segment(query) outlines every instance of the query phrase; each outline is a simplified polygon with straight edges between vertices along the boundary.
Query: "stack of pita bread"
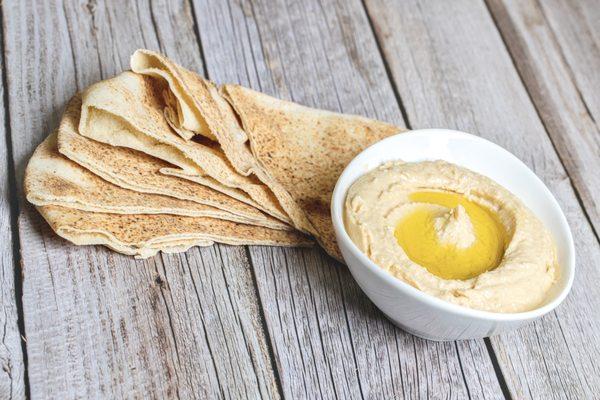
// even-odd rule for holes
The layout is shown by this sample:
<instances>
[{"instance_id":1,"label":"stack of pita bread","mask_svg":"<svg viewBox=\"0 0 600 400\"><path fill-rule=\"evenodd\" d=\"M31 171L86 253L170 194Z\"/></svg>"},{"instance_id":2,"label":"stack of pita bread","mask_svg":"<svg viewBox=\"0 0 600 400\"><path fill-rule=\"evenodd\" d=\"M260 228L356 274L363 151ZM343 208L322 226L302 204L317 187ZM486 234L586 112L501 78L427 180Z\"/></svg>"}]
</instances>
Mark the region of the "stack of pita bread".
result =
<instances>
[{"instance_id":1,"label":"stack of pita bread","mask_svg":"<svg viewBox=\"0 0 600 400\"><path fill-rule=\"evenodd\" d=\"M131 70L93 85L71 99L58 128L35 151L27 167L25 178L26 195L58 235L76 244L102 244L118 252L147 258L159 252L182 252L193 246L206 246L218 242L237 245L254 244L284 246L309 245L315 237L330 255L340 259L329 214L330 197L337 178L347 163L366 146L402 130L398 127L374 120L313 109L267 96L238 85L217 86L159 54L148 50L137 50L131 58Z\"/></svg>"}]
</instances>

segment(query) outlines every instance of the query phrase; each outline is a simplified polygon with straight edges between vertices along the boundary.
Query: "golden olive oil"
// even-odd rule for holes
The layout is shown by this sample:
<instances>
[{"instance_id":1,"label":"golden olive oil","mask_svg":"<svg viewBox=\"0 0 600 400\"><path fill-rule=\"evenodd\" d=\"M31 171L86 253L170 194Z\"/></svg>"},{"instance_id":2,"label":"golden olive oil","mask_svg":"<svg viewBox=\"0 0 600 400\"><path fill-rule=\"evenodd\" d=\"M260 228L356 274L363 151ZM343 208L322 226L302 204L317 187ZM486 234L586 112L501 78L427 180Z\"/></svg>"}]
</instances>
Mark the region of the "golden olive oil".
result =
<instances>
[{"instance_id":1,"label":"golden olive oil","mask_svg":"<svg viewBox=\"0 0 600 400\"><path fill-rule=\"evenodd\" d=\"M451 192L421 191L412 193L409 197L410 203L425 203L418 206L399 221L394 233L398 243L412 261L424 267L431 273L444 279L456 279L463 280L471 278L497 267L501 260L508 240L506 230L495 213L481 205L468 199L463 195ZM439 208L433 209L426 204L434 204L447 208L449 217L453 217L452 210L457 210L461 205L468 217L469 233L475 237L467 247L459 246L454 243L443 243L436 227L436 219L440 218Z\"/></svg>"}]
</instances>

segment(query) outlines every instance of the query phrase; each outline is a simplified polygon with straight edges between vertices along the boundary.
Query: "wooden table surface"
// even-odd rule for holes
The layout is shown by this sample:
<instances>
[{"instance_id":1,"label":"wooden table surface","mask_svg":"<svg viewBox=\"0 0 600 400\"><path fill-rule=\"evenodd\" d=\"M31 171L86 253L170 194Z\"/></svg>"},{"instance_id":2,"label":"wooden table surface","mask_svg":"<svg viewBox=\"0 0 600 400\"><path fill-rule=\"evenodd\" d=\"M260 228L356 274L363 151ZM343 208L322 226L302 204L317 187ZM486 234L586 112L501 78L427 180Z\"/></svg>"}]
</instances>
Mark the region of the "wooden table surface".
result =
<instances>
[{"instance_id":1,"label":"wooden table surface","mask_svg":"<svg viewBox=\"0 0 600 400\"><path fill-rule=\"evenodd\" d=\"M0 147L2 165L0 304L0 399L45 398L322 398L591 399L600 397L600 8L599 0L435 0L289 0L65 1L3 0L2 5L2 131L7 144ZM418 339L393 326L364 296L344 266L327 257L321 249L216 246L138 261L96 246L76 247L55 236L22 195L23 171L33 150L57 125L67 100L79 89L127 69L130 53L141 47L157 50L219 83L236 82L282 98L317 107L376 118L411 128L444 127L473 132L508 148L536 172L551 189L568 217L577 245L577 274L571 294L555 312L510 334L480 340L440 343Z\"/></svg>"}]
</instances>

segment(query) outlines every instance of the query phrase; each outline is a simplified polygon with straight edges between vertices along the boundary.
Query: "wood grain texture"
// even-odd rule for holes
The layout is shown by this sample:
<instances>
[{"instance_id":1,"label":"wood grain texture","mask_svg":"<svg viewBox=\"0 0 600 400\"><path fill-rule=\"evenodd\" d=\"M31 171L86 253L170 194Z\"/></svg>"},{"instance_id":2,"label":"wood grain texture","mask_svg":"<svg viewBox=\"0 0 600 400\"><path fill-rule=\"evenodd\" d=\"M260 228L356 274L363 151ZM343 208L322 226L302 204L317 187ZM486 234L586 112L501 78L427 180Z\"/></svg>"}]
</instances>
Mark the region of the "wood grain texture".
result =
<instances>
[{"instance_id":1,"label":"wood grain texture","mask_svg":"<svg viewBox=\"0 0 600 400\"><path fill-rule=\"evenodd\" d=\"M597 360L600 355L600 342L597 335L600 321L600 295L597 283L600 278L597 262L600 256L600 246L576 197L573 188L510 58L485 4L468 1L441 2L369 1L365 3L413 127L449 127L476 133L493 141L512 151L541 177L556 196L566 214L574 233L578 256L577 275L571 294L559 308L539 321L513 333L492 338L491 342L513 398L594 398L600 384L600 375Z\"/></svg>"},{"instance_id":2,"label":"wood grain texture","mask_svg":"<svg viewBox=\"0 0 600 400\"><path fill-rule=\"evenodd\" d=\"M24 370L24 362L21 344L21 336L18 324L17 299L15 291L16 279L20 274L13 252L13 237L11 215L11 203L15 199L14 192L14 183L9 175L12 170L11 161L9 156L10 138L6 131L7 113L3 112L0 116L0 130L1 140L5 140L0 147L0 166L1 170L0 181L0 316L0 399L25 399ZM6 88L0 82L0 109L7 110L4 98ZM0 73L4 68L4 57L0 53ZM16 210L16 203L12 205Z\"/></svg>"},{"instance_id":3,"label":"wood grain texture","mask_svg":"<svg viewBox=\"0 0 600 400\"><path fill-rule=\"evenodd\" d=\"M290 398L436 398L441 397L464 398L470 395L476 398L502 398L502 393L484 342L438 343L424 341L407 334L390 324L362 293L345 267L334 262L319 250L296 249L249 248L284 395ZM273 95L312 106L377 118L403 125L403 120L362 5L359 1L289 1L217 2L197 0L194 5L208 76L218 82L236 82Z\"/></svg>"},{"instance_id":4,"label":"wood grain texture","mask_svg":"<svg viewBox=\"0 0 600 400\"><path fill-rule=\"evenodd\" d=\"M600 74L598 74L598 66L600 62L600 8L596 0L582 0L577 2L561 0L551 0L547 1L538 1L538 7L543 12L546 21L551 28L556 39L564 55L564 59L570 68L583 102L596 122L600 120Z\"/></svg>"},{"instance_id":5,"label":"wood grain texture","mask_svg":"<svg viewBox=\"0 0 600 400\"><path fill-rule=\"evenodd\" d=\"M488 4L500 31L532 99L565 167L579 194L596 232L600 232L600 200L596 194L600 184L600 128L597 122L600 117L600 80L597 68L600 63L600 42L594 42L593 27L587 13L579 7L568 7L566 3L526 1L518 2L498 0L489 0ZM559 41L541 7L542 3L553 12L559 5L565 9L558 10L563 15L557 23L556 30L562 35ZM597 11L600 18L600 8L597 3L590 11ZM600 19L597 19L595 29L599 30ZM587 2L581 2L580 6L585 7ZM590 65L596 65L593 72ZM575 15L578 22L572 21Z\"/></svg>"},{"instance_id":6,"label":"wood grain texture","mask_svg":"<svg viewBox=\"0 0 600 400\"><path fill-rule=\"evenodd\" d=\"M23 295L30 389L33 398L277 398L279 393L262 326L255 287L244 248L221 246L192 250L182 255L163 255L139 262L98 247L75 247L56 237L30 206L23 202L19 226L24 270ZM25 163L34 148L57 124L64 104L76 91L95 81L112 75L127 67L130 54L138 47L159 49L191 66L201 67L189 4L185 2L42 2L24 2L3 3L7 50L11 128L18 182L21 182Z\"/></svg>"}]
</instances>

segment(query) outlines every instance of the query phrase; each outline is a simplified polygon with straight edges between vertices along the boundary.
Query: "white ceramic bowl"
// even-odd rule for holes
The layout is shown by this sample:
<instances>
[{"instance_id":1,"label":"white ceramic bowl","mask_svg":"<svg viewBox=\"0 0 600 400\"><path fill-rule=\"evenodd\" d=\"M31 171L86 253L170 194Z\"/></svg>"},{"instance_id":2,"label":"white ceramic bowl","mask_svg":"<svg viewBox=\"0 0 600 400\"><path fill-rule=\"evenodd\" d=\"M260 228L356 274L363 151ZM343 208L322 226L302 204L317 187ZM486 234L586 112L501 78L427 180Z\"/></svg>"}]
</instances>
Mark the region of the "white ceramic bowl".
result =
<instances>
[{"instance_id":1,"label":"white ceramic bowl","mask_svg":"<svg viewBox=\"0 0 600 400\"><path fill-rule=\"evenodd\" d=\"M508 151L489 141L463 132L439 129L426 129L413 131L386 138L363 151L347 166L339 178L332 197L331 213L338 244L350 271L364 292L383 313L398 326L417 336L432 340L451 340L480 338L508 331L540 317L557 307L567 295L574 279L575 257L573 238L565 217L556 200L541 180L523 163ZM346 232L343 221L343 209L347 191L355 180L384 162L394 160L413 161L434 160L445 160L462 166L489 177L515 194L530 208L552 233L558 251L559 277L543 304L534 310L518 313L498 313L475 310L449 303L427 294L394 277L371 261L352 241Z\"/></svg>"}]
</instances>

